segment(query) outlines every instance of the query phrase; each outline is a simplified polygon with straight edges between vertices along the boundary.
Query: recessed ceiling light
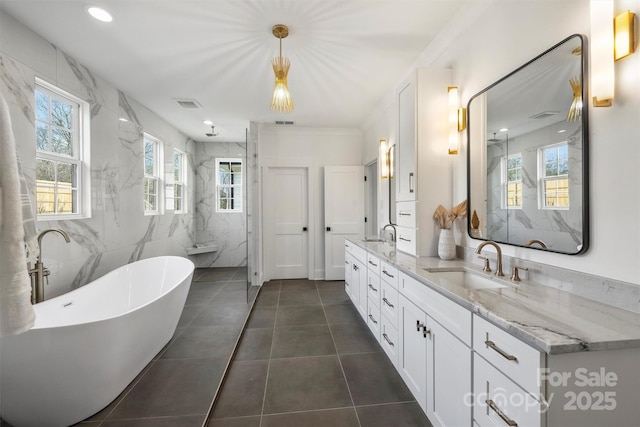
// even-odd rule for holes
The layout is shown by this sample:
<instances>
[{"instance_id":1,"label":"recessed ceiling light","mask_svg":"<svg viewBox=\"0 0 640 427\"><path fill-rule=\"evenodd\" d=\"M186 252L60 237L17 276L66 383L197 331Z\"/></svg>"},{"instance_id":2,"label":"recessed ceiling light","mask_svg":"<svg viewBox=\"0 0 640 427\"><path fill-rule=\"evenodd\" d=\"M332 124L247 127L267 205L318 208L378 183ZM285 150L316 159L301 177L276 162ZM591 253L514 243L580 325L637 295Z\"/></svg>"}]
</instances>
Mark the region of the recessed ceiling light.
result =
<instances>
[{"instance_id":1,"label":"recessed ceiling light","mask_svg":"<svg viewBox=\"0 0 640 427\"><path fill-rule=\"evenodd\" d=\"M111 14L105 10L99 7L93 6L91 6L87 8L87 12L93 17L98 20L102 22L112 22L113 18Z\"/></svg>"},{"instance_id":2,"label":"recessed ceiling light","mask_svg":"<svg viewBox=\"0 0 640 427\"><path fill-rule=\"evenodd\" d=\"M210 120L205 120L202 122L206 125L213 125L213 122Z\"/></svg>"},{"instance_id":3,"label":"recessed ceiling light","mask_svg":"<svg viewBox=\"0 0 640 427\"><path fill-rule=\"evenodd\" d=\"M558 130L558 133L563 133L567 131L564 129L560 130Z\"/></svg>"},{"instance_id":4,"label":"recessed ceiling light","mask_svg":"<svg viewBox=\"0 0 640 427\"><path fill-rule=\"evenodd\" d=\"M501 128L503 129L499 129L499 132L506 132L510 129L506 128Z\"/></svg>"},{"instance_id":5,"label":"recessed ceiling light","mask_svg":"<svg viewBox=\"0 0 640 427\"><path fill-rule=\"evenodd\" d=\"M119 120L123 122L128 122L129 120L123 117L120 117Z\"/></svg>"}]
</instances>

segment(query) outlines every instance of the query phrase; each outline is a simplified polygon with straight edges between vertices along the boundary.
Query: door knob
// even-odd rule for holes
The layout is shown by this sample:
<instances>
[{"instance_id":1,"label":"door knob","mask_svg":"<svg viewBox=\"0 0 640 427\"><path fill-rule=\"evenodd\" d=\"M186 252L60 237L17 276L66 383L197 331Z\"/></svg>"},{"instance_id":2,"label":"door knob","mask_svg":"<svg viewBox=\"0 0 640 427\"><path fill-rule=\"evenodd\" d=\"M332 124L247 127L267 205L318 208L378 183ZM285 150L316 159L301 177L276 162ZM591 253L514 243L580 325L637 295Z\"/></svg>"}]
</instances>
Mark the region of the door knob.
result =
<instances>
[{"instance_id":1,"label":"door knob","mask_svg":"<svg viewBox=\"0 0 640 427\"><path fill-rule=\"evenodd\" d=\"M331 231L331 227L326 227L326 231L329 231L327 232Z\"/></svg>"},{"instance_id":2,"label":"door knob","mask_svg":"<svg viewBox=\"0 0 640 427\"><path fill-rule=\"evenodd\" d=\"M305 228L304 226L302 230L305 232L309 229L305 226Z\"/></svg>"}]
</instances>

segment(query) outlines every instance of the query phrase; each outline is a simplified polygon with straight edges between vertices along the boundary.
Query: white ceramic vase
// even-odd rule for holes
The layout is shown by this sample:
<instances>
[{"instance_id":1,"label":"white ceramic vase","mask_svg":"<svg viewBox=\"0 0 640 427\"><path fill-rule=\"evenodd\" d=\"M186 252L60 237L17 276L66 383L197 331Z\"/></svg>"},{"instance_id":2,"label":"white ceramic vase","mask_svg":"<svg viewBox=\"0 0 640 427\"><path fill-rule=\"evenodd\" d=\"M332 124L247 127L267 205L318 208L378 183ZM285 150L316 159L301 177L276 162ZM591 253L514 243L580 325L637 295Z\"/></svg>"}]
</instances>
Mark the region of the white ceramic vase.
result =
<instances>
[{"instance_id":1,"label":"white ceramic vase","mask_svg":"<svg viewBox=\"0 0 640 427\"><path fill-rule=\"evenodd\" d=\"M455 259L456 255L456 246L452 229L441 229L440 232L438 244L438 256L444 260L448 260Z\"/></svg>"}]
</instances>

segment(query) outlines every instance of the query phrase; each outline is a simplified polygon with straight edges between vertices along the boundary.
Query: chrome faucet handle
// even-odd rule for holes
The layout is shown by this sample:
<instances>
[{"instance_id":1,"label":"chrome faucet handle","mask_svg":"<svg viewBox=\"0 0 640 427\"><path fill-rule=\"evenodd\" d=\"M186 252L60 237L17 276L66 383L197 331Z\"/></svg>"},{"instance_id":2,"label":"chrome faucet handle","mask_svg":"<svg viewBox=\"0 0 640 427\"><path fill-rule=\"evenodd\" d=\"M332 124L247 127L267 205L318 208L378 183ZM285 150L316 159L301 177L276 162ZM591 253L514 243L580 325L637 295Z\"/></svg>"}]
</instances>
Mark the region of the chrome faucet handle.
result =
<instances>
[{"instance_id":1,"label":"chrome faucet handle","mask_svg":"<svg viewBox=\"0 0 640 427\"><path fill-rule=\"evenodd\" d=\"M519 276L519 270L529 271L527 267L522 267L514 265L512 268L512 274L510 280L516 282L521 281L520 277Z\"/></svg>"},{"instance_id":2,"label":"chrome faucet handle","mask_svg":"<svg viewBox=\"0 0 640 427\"><path fill-rule=\"evenodd\" d=\"M491 268L490 267L490 261L488 257L482 256L478 256L478 258L484 260L484 262L483 271L488 273L492 272Z\"/></svg>"}]
</instances>

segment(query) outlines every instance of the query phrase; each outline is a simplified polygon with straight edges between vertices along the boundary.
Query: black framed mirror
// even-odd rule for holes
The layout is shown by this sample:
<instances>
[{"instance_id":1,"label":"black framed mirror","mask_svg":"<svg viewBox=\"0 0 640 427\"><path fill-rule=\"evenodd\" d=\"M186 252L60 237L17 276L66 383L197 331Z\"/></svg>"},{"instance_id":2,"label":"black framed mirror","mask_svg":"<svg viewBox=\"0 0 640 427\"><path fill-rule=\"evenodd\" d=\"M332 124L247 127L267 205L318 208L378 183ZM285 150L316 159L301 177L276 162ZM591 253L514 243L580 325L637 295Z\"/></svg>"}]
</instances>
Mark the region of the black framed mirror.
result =
<instances>
[{"instance_id":1,"label":"black framed mirror","mask_svg":"<svg viewBox=\"0 0 640 427\"><path fill-rule=\"evenodd\" d=\"M581 254L587 250L589 241L588 156L588 114L587 79L586 39L581 34L568 37L472 97L468 103L467 152L468 230L472 238L566 254Z\"/></svg>"}]
</instances>

